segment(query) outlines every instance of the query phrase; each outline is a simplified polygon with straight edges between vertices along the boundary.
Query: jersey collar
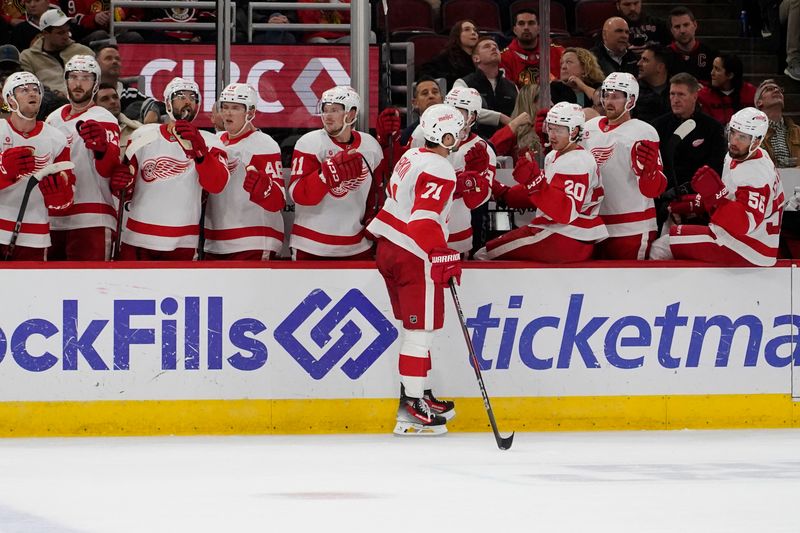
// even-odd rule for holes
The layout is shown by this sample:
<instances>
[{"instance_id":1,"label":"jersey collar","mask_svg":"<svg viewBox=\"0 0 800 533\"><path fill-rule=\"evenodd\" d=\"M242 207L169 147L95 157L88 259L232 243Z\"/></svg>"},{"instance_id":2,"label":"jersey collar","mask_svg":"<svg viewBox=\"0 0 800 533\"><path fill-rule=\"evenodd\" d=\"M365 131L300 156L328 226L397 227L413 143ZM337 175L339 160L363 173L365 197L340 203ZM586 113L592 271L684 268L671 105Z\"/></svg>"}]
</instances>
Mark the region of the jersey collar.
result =
<instances>
[{"instance_id":1,"label":"jersey collar","mask_svg":"<svg viewBox=\"0 0 800 533\"><path fill-rule=\"evenodd\" d=\"M23 137L27 138L32 137L38 135L42 131L44 124L43 122L37 120L34 127L31 131L27 132L23 132L15 128L9 117L6 120L9 126L14 132Z\"/></svg>"}]
</instances>

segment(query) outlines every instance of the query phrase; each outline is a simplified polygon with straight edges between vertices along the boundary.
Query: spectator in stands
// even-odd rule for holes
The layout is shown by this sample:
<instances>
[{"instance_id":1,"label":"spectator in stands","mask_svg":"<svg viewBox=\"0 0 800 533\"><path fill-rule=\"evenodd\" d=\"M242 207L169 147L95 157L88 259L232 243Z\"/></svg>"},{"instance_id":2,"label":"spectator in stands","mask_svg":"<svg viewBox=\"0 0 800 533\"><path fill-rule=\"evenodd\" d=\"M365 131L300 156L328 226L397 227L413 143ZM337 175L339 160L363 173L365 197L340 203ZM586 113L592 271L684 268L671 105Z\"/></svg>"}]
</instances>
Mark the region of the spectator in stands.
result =
<instances>
[{"instance_id":1,"label":"spectator in stands","mask_svg":"<svg viewBox=\"0 0 800 533\"><path fill-rule=\"evenodd\" d=\"M748 106L755 100L755 86L743 80L743 65L741 60L738 56L731 54L722 54L713 59L711 78L711 85L702 88L699 93L698 98L704 112L710 115L723 125L727 124L734 113Z\"/></svg>"},{"instance_id":2,"label":"spectator in stands","mask_svg":"<svg viewBox=\"0 0 800 533\"><path fill-rule=\"evenodd\" d=\"M49 0L24 0L22 2L25 12L25 20L19 24L15 25L11 31L9 42L21 51L30 47L34 40L38 37L41 32L40 25L40 18L46 11L57 6L51 6Z\"/></svg>"},{"instance_id":3,"label":"spectator in stands","mask_svg":"<svg viewBox=\"0 0 800 533\"><path fill-rule=\"evenodd\" d=\"M308 24L346 24L350 23L350 15L349 10L297 10L297 15L300 22ZM315 32L306 32L304 36L304 41L309 44L328 43L350 43L350 32L322 30ZM351 0L338 0L335 2L330 2L326 0L298 0L302 3L316 3L349 4ZM370 32L370 43L376 42L376 36L374 32Z\"/></svg>"},{"instance_id":4,"label":"spectator in stands","mask_svg":"<svg viewBox=\"0 0 800 533\"><path fill-rule=\"evenodd\" d=\"M71 0L64 2L67 15L73 19L73 37L78 41L89 46L96 41L103 41L109 39L110 22L113 15L110 10L109 2L99 2L95 0ZM118 21L124 20L128 21L139 20L143 11L139 9L123 8L118 7L116 13ZM126 31L117 31L116 42L133 43L143 42L143 38L138 32Z\"/></svg>"},{"instance_id":5,"label":"spectator in stands","mask_svg":"<svg viewBox=\"0 0 800 533\"><path fill-rule=\"evenodd\" d=\"M185 26L181 29L176 29L148 32L146 41L151 42L175 43L202 42L216 42L216 29L201 30L193 29L192 26L197 23L216 23L216 12L209 10L203 10L191 8L164 8L162 9L151 9L147 11L151 22L181 23Z\"/></svg>"},{"instance_id":6,"label":"spectator in stands","mask_svg":"<svg viewBox=\"0 0 800 533\"><path fill-rule=\"evenodd\" d=\"M252 42L259 44L267 44L282 45L295 44L297 39L293 33L283 30L261 30L253 32ZM275 11L270 14L266 22L269 24L278 25L290 23L290 18L285 13ZM246 27L247 21L246 16L239 26Z\"/></svg>"},{"instance_id":7,"label":"spectator in stands","mask_svg":"<svg viewBox=\"0 0 800 533\"><path fill-rule=\"evenodd\" d=\"M593 96L602 83L605 77L594 55L584 48L570 47L564 51L561 60L560 80L552 81L550 87L552 104L564 101L578 104L585 108L591 108L593 104Z\"/></svg>"},{"instance_id":8,"label":"spectator in stands","mask_svg":"<svg viewBox=\"0 0 800 533\"><path fill-rule=\"evenodd\" d=\"M19 59L19 52L13 45L7 44L0 47L0 88L4 85L6 79L10 75L21 70ZM10 113L7 103L4 101L0 103L0 119L4 119L8 117Z\"/></svg>"},{"instance_id":9,"label":"spectator in stands","mask_svg":"<svg viewBox=\"0 0 800 533\"><path fill-rule=\"evenodd\" d=\"M629 50L629 37L630 31L627 23L622 17L610 17L604 24L602 30L602 42L591 50L597 59L603 73L607 76L613 72L626 72L631 74L635 77L638 73L638 56Z\"/></svg>"},{"instance_id":10,"label":"spectator in stands","mask_svg":"<svg viewBox=\"0 0 800 533\"><path fill-rule=\"evenodd\" d=\"M529 83L540 83L539 76L540 45L538 16L533 10L523 9L516 13L514 18L513 33L515 37L506 49L502 51L500 67L504 69L506 78L516 83L519 88ZM550 50L550 79L555 79L559 76L561 57L564 52L563 46L551 45Z\"/></svg>"},{"instance_id":11,"label":"spectator in stands","mask_svg":"<svg viewBox=\"0 0 800 533\"><path fill-rule=\"evenodd\" d=\"M106 109L117 119L120 130L119 148L120 146L120 160L123 156L131 135L134 131L143 125L141 122L128 118L125 114L121 112L121 104L116 85L101 82L95 95L94 100L97 105Z\"/></svg>"},{"instance_id":12,"label":"spectator in stands","mask_svg":"<svg viewBox=\"0 0 800 533\"><path fill-rule=\"evenodd\" d=\"M724 137L723 126L710 116L702 112L698 105L698 96L701 86L697 79L689 73L681 73L671 76L669 92L670 112L651 122L659 136L664 172L668 179L668 189L656 202L659 218L659 226L667 219L666 207L671 201L693 192L689 184L693 175L702 165L707 165L720 174L722 170L724 157L727 150ZM696 127L676 146L673 154L669 150L669 141L676 129L688 119L694 119Z\"/></svg>"},{"instance_id":13,"label":"spectator in stands","mask_svg":"<svg viewBox=\"0 0 800 533\"><path fill-rule=\"evenodd\" d=\"M789 117L784 115L784 90L774 79L766 79L756 89L754 101L756 108L765 113L769 120L769 128L761 146L765 149L778 168L797 167L800 162L800 127Z\"/></svg>"},{"instance_id":14,"label":"spectator in stands","mask_svg":"<svg viewBox=\"0 0 800 533\"><path fill-rule=\"evenodd\" d=\"M786 56L787 66L783 73L796 81L800 81L800 1L796 0L781 0L779 8L779 15L781 23L786 25Z\"/></svg>"},{"instance_id":15,"label":"spectator in stands","mask_svg":"<svg viewBox=\"0 0 800 533\"><path fill-rule=\"evenodd\" d=\"M161 114L157 109L147 105L149 99L136 88L129 83L120 80L122 67L121 58L118 47L113 44L103 44L96 50L98 63L101 69L101 81L115 87L119 96L122 111L130 118L145 123L158 122Z\"/></svg>"},{"instance_id":16,"label":"spectator in stands","mask_svg":"<svg viewBox=\"0 0 800 533\"><path fill-rule=\"evenodd\" d=\"M681 72L686 72L694 76L697 80L706 85L711 83L711 72L713 59L719 54L716 50L701 42L695 37L698 27L697 22L692 12L686 7L680 6L671 10L668 19L673 40L669 46L669 50L672 56L668 61L669 71L671 75Z\"/></svg>"},{"instance_id":17,"label":"spectator in stands","mask_svg":"<svg viewBox=\"0 0 800 533\"><path fill-rule=\"evenodd\" d=\"M91 49L72 40L70 36L70 19L59 9L51 9L41 16L40 22L42 38L20 54L20 62L23 69L36 75L43 85L53 91L58 97L66 97L66 85L64 75L64 66L70 58L76 55L94 55Z\"/></svg>"},{"instance_id":18,"label":"spectator in stands","mask_svg":"<svg viewBox=\"0 0 800 533\"><path fill-rule=\"evenodd\" d=\"M472 73L475 69L472 59L472 51L478 41L479 36L475 23L470 20L460 20L455 23L450 32L448 42L442 52L419 68L418 79L428 75L434 79L444 77L447 83L446 89L452 88L455 81Z\"/></svg>"},{"instance_id":19,"label":"spectator in stands","mask_svg":"<svg viewBox=\"0 0 800 533\"><path fill-rule=\"evenodd\" d=\"M436 80L431 77L420 77L416 83L414 89L414 95L412 99L412 108L418 117L422 115L426 109L432 105L443 103L444 97ZM424 142L421 132L415 133L419 124L419 119L410 122L405 129L400 132L399 143L404 146L411 144L412 138L417 137Z\"/></svg>"},{"instance_id":20,"label":"spectator in stands","mask_svg":"<svg viewBox=\"0 0 800 533\"><path fill-rule=\"evenodd\" d=\"M540 140L531 121L538 111L539 85L535 83L530 83L520 88L512 115L512 120L508 125L515 134L516 142L510 153L516 162L520 155L528 151L537 154L543 153ZM495 146L499 152L500 148L495 141ZM504 149L503 154L508 153Z\"/></svg>"},{"instance_id":21,"label":"spectator in stands","mask_svg":"<svg viewBox=\"0 0 800 533\"><path fill-rule=\"evenodd\" d=\"M627 22L630 32L629 40L630 44L629 50L640 55L646 46L652 44L659 46L667 46L671 40L670 35L665 23L661 20L651 16L642 13L642 0L617 0L616 5L619 16Z\"/></svg>"},{"instance_id":22,"label":"spectator in stands","mask_svg":"<svg viewBox=\"0 0 800 533\"><path fill-rule=\"evenodd\" d=\"M639 71L638 77L640 92L633 114L635 118L652 123L652 120L670 111L669 94L668 71L666 63L666 52L661 46L651 44L646 46L642 52L638 63Z\"/></svg>"},{"instance_id":23,"label":"spectator in stands","mask_svg":"<svg viewBox=\"0 0 800 533\"><path fill-rule=\"evenodd\" d=\"M11 28L25 21L25 13L22 1L4 1L0 6L0 27L4 30L10 31ZM8 32L4 32L3 35L7 36Z\"/></svg>"},{"instance_id":24,"label":"spectator in stands","mask_svg":"<svg viewBox=\"0 0 800 533\"><path fill-rule=\"evenodd\" d=\"M454 82L455 87L468 87L476 89L481 95L483 102L483 107L478 113L477 133L483 138L488 139L501 127L510 123L510 115L513 111L517 96L517 89L516 85L504 77L503 73L500 69L500 52L494 39L488 36L482 36L478 41L472 52L472 58L476 71Z\"/></svg>"}]
</instances>

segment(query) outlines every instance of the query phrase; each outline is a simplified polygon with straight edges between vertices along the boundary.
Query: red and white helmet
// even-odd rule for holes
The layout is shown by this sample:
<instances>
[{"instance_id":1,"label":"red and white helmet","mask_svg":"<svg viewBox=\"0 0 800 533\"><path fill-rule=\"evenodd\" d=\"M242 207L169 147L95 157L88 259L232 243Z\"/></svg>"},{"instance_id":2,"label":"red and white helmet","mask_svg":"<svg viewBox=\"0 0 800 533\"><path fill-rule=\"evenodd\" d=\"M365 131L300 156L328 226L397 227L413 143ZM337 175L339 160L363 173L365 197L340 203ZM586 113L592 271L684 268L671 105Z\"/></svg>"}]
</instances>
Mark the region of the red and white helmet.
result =
<instances>
[{"instance_id":1,"label":"red and white helmet","mask_svg":"<svg viewBox=\"0 0 800 533\"><path fill-rule=\"evenodd\" d=\"M255 108L257 104L257 94L254 88L248 84L240 83L232 83L223 89L218 100L221 103L234 103L244 105L247 110Z\"/></svg>"},{"instance_id":2,"label":"red and white helmet","mask_svg":"<svg viewBox=\"0 0 800 533\"><path fill-rule=\"evenodd\" d=\"M752 136L754 140L763 138L767 133L769 125L769 121L765 113L753 107L747 107L738 111L732 116L728 125L729 129Z\"/></svg>"},{"instance_id":3,"label":"red and white helmet","mask_svg":"<svg viewBox=\"0 0 800 533\"><path fill-rule=\"evenodd\" d=\"M14 95L14 91L19 87L31 84L35 84L38 88L39 94L43 96L43 88L39 79L32 73L23 71L13 73L7 78L3 86L2 92L3 98L6 103L11 110L24 120L32 120L36 118L26 117L20 112L18 103Z\"/></svg>"},{"instance_id":4,"label":"red and white helmet","mask_svg":"<svg viewBox=\"0 0 800 533\"><path fill-rule=\"evenodd\" d=\"M420 119L420 126L422 129L424 137L427 141L438 144L451 151L455 149L459 142L459 134L464 126L465 122L464 118L460 111L452 106L447 104L435 104L426 109ZM445 134L451 134L455 140L451 146L442 144Z\"/></svg>"},{"instance_id":5,"label":"red and white helmet","mask_svg":"<svg viewBox=\"0 0 800 533\"><path fill-rule=\"evenodd\" d=\"M482 98L480 94L476 89L468 87L455 87L448 92L445 98L445 103L459 109L467 111L469 124L472 125L477 118L477 114L482 108Z\"/></svg>"},{"instance_id":6,"label":"red and white helmet","mask_svg":"<svg viewBox=\"0 0 800 533\"><path fill-rule=\"evenodd\" d=\"M360 108L360 97L356 91L351 86L337 86L323 92L319 102L320 110L328 103L337 104L341 104L344 108L346 112L354 108L358 111Z\"/></svg>"},{"instance_id":7,"label":"red and white helmet","mask_svg":"<svg viewBox=\"0 0 800 533\"><path fill-rule=\"evenodd\" d=\"M604 79L601 88L601 98L605 91L620 91L626 94L627 98L633 97L633 103L626 109L629 111L635 107L639 94L639 85L637 80L632 74L625 72L613 72Z\"/></svg>"},{"instance_id":8,"label":"red and white helmet","mask_svg":"<svg viewBox=\"0 0 800 533\"><path fill-rule=\"evenodd\" d=\"M11 107L10 99L14 97L14 92L16 88L26 85L35 84L38 86L41 95L43 92L42 85L39 79L34 74L23 71L10 74L3 85L2 94L3 98L7 104Z\"/></svg>"},{"instance_id":9,"label":"red and white helmet","mask_svg":"<svg viewBox=\"0 0 800 533\"><path fill-rule=\"evenodd\" d=\"M90 73L95 75L95 85L99 84L101 76L101 70L95 58L89 55L76 55L69 59L64 66L65 80L69 72L83 72Z\"/></svg>"},{"instance_id":10,"label":"red and white helmet","mask_svg":"<svg viewBox=\"0 0 800 533\"><path fill-rule=\"evenodd\" d=\"M196 82L179 77L175 77L166 85L164 92L164 100L166 107L167 113L172 120L176 120L172 113L172 99L175 93L182 91L186 91L193 92L196 96L198 107L199 107L201 100L201 95L199 86Z\"/></svg>"},{"instance_id":11,"label":"red and white helmet","mask_svg":"<svg viewBox=\"0 0 800 533\"><path fill-rule=\"evenodd\" d=\"M545 123L567 127L570 135L570 142L575 142L579 139L585 123L585 116L581 107L577 104L566 102L558 102L549 110L546 116ZM575 128L579 129L575 133Z\"/></svg>"}]
</instances>

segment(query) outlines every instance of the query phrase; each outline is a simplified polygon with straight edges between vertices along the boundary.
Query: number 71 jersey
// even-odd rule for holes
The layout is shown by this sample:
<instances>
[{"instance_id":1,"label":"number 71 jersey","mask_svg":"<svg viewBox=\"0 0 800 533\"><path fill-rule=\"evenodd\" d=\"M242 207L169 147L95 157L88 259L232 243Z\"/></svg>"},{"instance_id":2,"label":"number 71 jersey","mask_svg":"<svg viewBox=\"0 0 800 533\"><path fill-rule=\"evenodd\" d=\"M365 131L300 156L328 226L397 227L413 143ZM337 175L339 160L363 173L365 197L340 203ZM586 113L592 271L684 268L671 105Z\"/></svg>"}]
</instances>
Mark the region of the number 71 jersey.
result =
<instances>
[{"instance_id":1,"label":"number 71 jersey","mask_svg":"<svg viewBox=\"0 0 800 533\"><path fill-rule=\"evenodd\" d=\"M423 259L428 260L428 254L408 229L408 224L413 221L427 219L440 225L445 242L440 243L444 246L448 236L447 223L452 206L456 179L452 164L445 158L424 148L413 148L405 153L395 167L388 185L387 198L382 208L366 229L376 237L383 237Z\"/></svg>"}]
</instances>

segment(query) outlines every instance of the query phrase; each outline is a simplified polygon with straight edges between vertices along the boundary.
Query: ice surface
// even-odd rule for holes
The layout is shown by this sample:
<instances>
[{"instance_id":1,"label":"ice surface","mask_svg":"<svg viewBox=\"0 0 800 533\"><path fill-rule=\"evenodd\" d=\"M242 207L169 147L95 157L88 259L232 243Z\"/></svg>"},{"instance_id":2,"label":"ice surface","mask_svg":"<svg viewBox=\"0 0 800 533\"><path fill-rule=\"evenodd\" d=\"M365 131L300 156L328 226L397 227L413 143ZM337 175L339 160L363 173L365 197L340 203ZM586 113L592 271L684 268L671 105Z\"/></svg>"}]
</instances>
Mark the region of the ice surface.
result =
<instances>
[{"instance_id":1,"label":"ice surface","mask_svg":"<svg viewBox=\"0 0 800 533\"><path fill-rule=\"evenodd\" d=\"M800 430L750 430L587 433L519 433L511 451L498 451L491 434L452 434L435 438L394 437L390 435L132 438L0 439L0 533L80 533L341 531L464 532L745 532L774 533L800 531L800 521L795 503L800 484Z\"/></svg>"}]
</instances>

